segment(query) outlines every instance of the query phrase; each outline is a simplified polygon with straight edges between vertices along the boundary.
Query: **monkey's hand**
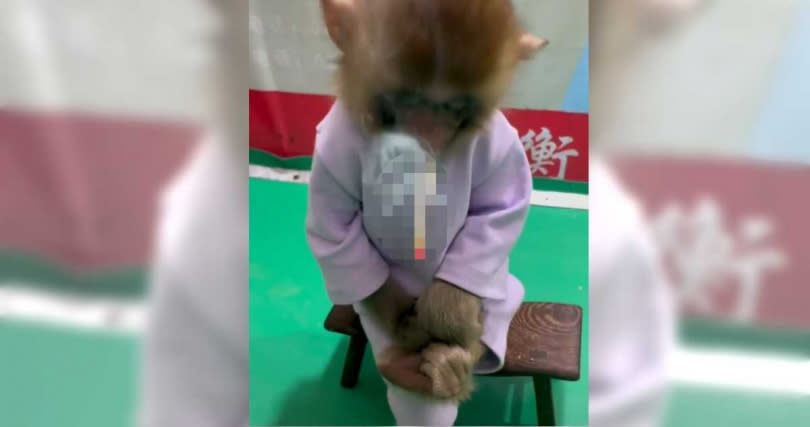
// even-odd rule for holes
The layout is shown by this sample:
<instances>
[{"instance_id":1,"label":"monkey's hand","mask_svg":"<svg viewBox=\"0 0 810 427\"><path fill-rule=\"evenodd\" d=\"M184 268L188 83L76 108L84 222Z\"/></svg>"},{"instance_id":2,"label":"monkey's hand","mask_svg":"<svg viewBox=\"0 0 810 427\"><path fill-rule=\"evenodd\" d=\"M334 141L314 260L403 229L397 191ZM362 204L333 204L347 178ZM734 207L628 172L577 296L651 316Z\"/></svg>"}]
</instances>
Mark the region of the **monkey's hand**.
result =
<instances>
[{"instance_id":1,"label":"monkey's hand","mask_svg":"<svg viewBox=\"0 0 810 427\"><path fill-rule=\"evenodd\" d=\"M452 345L456 345L470 351L480 344L480 339L483 333L483 316L480 298L447 282L438 279L417 299L415 307L417 322L420 328L434 339Z\"/></svg>"},{"instance_id":2,"label":"monkey's hand","mask_svg":"<svg viewBox=\"0 0 810 427\"><path fill-rule=\"evenodd\" d=\"M395 338L396 342L408 351L416 352L420 351L429 344L431 340L431 336L428 331L421 327L416 314L414 304L410 309L403 313L398 322L395 329Z\"/></svg>"},{"instance_id":3,"label":"monkey's hand","mask_svg":"<svg viewBox=\"0 0 810 427\"><path fill-rule=\"evenodd\" d=\"M405 292L399 285L389 278L379 289L360 303L386 332L395 336L400 328L401 319L408 313L413 311L413 307L416 299Z\"/></svg>"},{"instance_id":4,"label":"monkey's hand","mask_svg":"<svg viewBox=\"0 0 810 427\"><path fill-rule=\"evenodd\" d=\"M483 333L483 318L480 298L442 280L436 280L417 300L415 307L417 323L420 329L428 334L433 342L421 352L425 361L421 368L422 372L431 378L433 389L433 397L460 402L469 399L474 388L473 375L473 368L484 353L484 346L480 340Z\"/></svg>"},{"instance_id":5,"label":"monkey's hand","mask_svg":"<svg viewBox=\"0 0 810 427\"><path fill-rule=\"evenodd\" d=\"M396 345L391 346L383 352L376 360L378 370L383 377L392 384L428 397L443 401L451 401L460 402L470 397L474 387L472 372L472 355L461 347L435 343L420 352L413 352Z\"/></svg>"},{"instance_id":6,"label":"monkey's hand","mask_svg":"<svg viewBox=\"0 0 810 427\"><path fill-rule=\"evenodd\" d=\"M471 352L459 346L451 346L440 343L432 343L422 352L423 362L419 370L431 379L431 395L437 399L461 402L469 399L474 389L473 372L474 358Z\"/></svg>"}]
</instances>

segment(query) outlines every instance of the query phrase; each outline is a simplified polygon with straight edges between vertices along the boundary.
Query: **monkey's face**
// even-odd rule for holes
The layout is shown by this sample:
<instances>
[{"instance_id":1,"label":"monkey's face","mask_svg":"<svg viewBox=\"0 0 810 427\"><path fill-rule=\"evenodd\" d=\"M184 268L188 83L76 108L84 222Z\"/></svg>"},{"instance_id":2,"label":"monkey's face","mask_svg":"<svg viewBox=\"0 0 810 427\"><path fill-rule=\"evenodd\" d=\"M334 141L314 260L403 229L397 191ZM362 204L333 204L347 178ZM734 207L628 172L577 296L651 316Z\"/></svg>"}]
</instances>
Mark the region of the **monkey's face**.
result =
<instances>
[{"instance_id":1,"label":"monkey's face","mask_svg":"<svg viewBox=\"0 0 810 427\"><path fill-rule=\"evenodd\" d=\"M330 35L343 54L337 78L340 97L362 128L371 134L388 131L404 132L416 137L432 152L441 152L454 143L477 133L491 115L510 83L515 69L520 61L529 58L546 45L546 41L523 32L518 23L510 0L322 0L326 24Z\"/></svg>"},{"instance_id":2,"label":"monkey's face","mask_svg":"<svg viewBox=\"0 0 810 427\"><path fill-rule=\"evenodd\" d=\"M476 96L468 93L451 94L433 93L427 90L411 89L400 89L380 92L372 97L369 107L369 113L376 129L384 131L397 131L409 134L426 144L429 151L440 152L448 145L461 136L475 129L482 120L486 108Z\"/></svg>"}]
</instances>

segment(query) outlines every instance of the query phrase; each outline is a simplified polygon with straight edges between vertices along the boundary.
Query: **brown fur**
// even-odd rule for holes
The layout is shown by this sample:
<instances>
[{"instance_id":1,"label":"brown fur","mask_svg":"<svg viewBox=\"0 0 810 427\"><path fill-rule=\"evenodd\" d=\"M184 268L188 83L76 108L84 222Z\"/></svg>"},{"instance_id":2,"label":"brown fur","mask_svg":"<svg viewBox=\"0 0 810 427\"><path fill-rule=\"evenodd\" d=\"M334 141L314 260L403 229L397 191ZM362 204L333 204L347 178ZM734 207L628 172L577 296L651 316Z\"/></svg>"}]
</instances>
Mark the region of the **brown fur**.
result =
<instances>
[{"instance_id":1,"label":"brown fur","mask_svg":"<svg viewBox=\"0 0 810 427\"><path fill-rule=\"evenodd\" d=\"M432 337L448 344L471 348L480 341L483 330L483 318L480 298L446 282L437 279L417 301L415 309L419 327L429 332Z\"/></svg>"},{"instance_id":2,"label":"brown fur","mask_svg":"<svg viewBox=\"0 0 810 427\"><path fill-rule=\"evenodd\" d=\"M519 43L523 33L510 0L354 0L353 15L344 11L330 20L344 23L339 32L345 41L338 44L342 51L339 70L336 77L338 95L364 130L372 133L378 130L369 110L371 97L380 92L404 87L427 89L434 85L440 85L455 93L473 94L485 106L481 119L488 118L497 106L512 79L515 68L522 58ZM327 5L335 0L323 0L325 16L330 17ZM479 129L483 123L476 123L467 136Z\"/></svg>"},{"instance_id":3,"label":"brown fur","mask_svg":"<svg viewBox=\"0 0 810 427\"><path fill-rule=\"evenodd\" d=\"M486 348L481 341L483 330L483 316L480 298L442 280L436 280L417 301L415 309L417 320L417 331L422 331L431 337L431 342L423 352L426 362L423 371L434 380L434 394L438 397L456 401L463 401L469 399L474 388L473 368L484 354ZM447 371L456 372L457 376L451 383L446 380L448 376ZM452 383L454 392L447 393L448 386ZM463 365L463 374L459 375L458 365ZM441 366L440 361L444 361L451 367ZM464 350L466 356L459 354L459 349Z\"/></svg>"},{"instance_id":4,"label":"brown fur","mask_svg":"<svg viewBox=\"0 0 810 427\"><path fill-rule=\"evenodd\" d=\"M469 399L474 388L473 367L484 354L486 348L481 341L483 330L483 317L480 298L442 280L436 280L417 300L412 313L407 313L394 328L394 334L402 355L421 351L424 360L420 368L421 373L428 376L431 381L430 396L441 400L462 401ZM392 366L384 366L380 372L390 372Z\"/></svg>"}]
</instances>

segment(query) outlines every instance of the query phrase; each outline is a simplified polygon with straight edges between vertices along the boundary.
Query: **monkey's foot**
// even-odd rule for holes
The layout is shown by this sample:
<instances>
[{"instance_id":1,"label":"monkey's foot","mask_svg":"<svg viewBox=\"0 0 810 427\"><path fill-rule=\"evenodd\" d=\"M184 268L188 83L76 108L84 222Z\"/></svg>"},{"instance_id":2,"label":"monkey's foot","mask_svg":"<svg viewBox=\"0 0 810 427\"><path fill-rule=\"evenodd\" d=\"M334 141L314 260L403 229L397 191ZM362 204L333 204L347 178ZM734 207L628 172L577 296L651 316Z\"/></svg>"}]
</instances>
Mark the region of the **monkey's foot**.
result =
<instances>
[{"instance_id":1,"label":"monkey's foot","mask_svg":"<svg viewBox=\"0 0 810 427\"><path fill-rule=\"evenodd\" d=\"M393 384L408 390L421 394L431 396L433 387L431 379L422 373L420 369L424 361L421 353L409 351L398 346L394 345L382 352L376 359L377 366L380 373L384 378Z\"/></svg>"},{"instance_id":2,"label":"monkey's foot","mask_svg":"<svg viewBox=\"0 0 810 427\"><path fill-rule=\"evenodd\" d=\"M474 387L472 371L474 362L471 353L460 346L450 346L440 343L433 343L422 351L423 361L420 370L432 380L432 395L439 399L460 402L470 399Z\"/></svg>"}]
</instances>

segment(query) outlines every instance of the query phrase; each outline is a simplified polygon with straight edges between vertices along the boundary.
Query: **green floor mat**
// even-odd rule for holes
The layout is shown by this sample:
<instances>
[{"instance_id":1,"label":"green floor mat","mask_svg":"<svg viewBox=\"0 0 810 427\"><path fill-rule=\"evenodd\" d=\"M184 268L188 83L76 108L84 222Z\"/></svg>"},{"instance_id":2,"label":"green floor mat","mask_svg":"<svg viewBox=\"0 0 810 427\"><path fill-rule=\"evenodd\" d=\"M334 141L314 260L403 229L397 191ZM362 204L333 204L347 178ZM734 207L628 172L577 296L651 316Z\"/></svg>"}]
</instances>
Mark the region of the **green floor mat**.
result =
<instances>
[{"instance_id":1,"label":"green floor mat","mask_svg":"<svg viewBox=\"0 0 810 427\"><path fill-rule=\"evenodd\" d=\"M93 332L0 319L0 426L19 427L79 426L90 427L131 426L136 392L138 345L133 337L109 333Z\"/></svg>"},{"instance_id":2,"label":"green floor mat","mask_svg":"<svg viewBox=\"0 0 810 427\"><path fill-rule=\"evenodd\" d=\"M802 427L810 425L810 396L804 396L780 393L749 392L724 388L709 389L704 387L686 386L678 386L674 388L664 427L713 427L722 426Z\"/></svg>"}]
</instances>

